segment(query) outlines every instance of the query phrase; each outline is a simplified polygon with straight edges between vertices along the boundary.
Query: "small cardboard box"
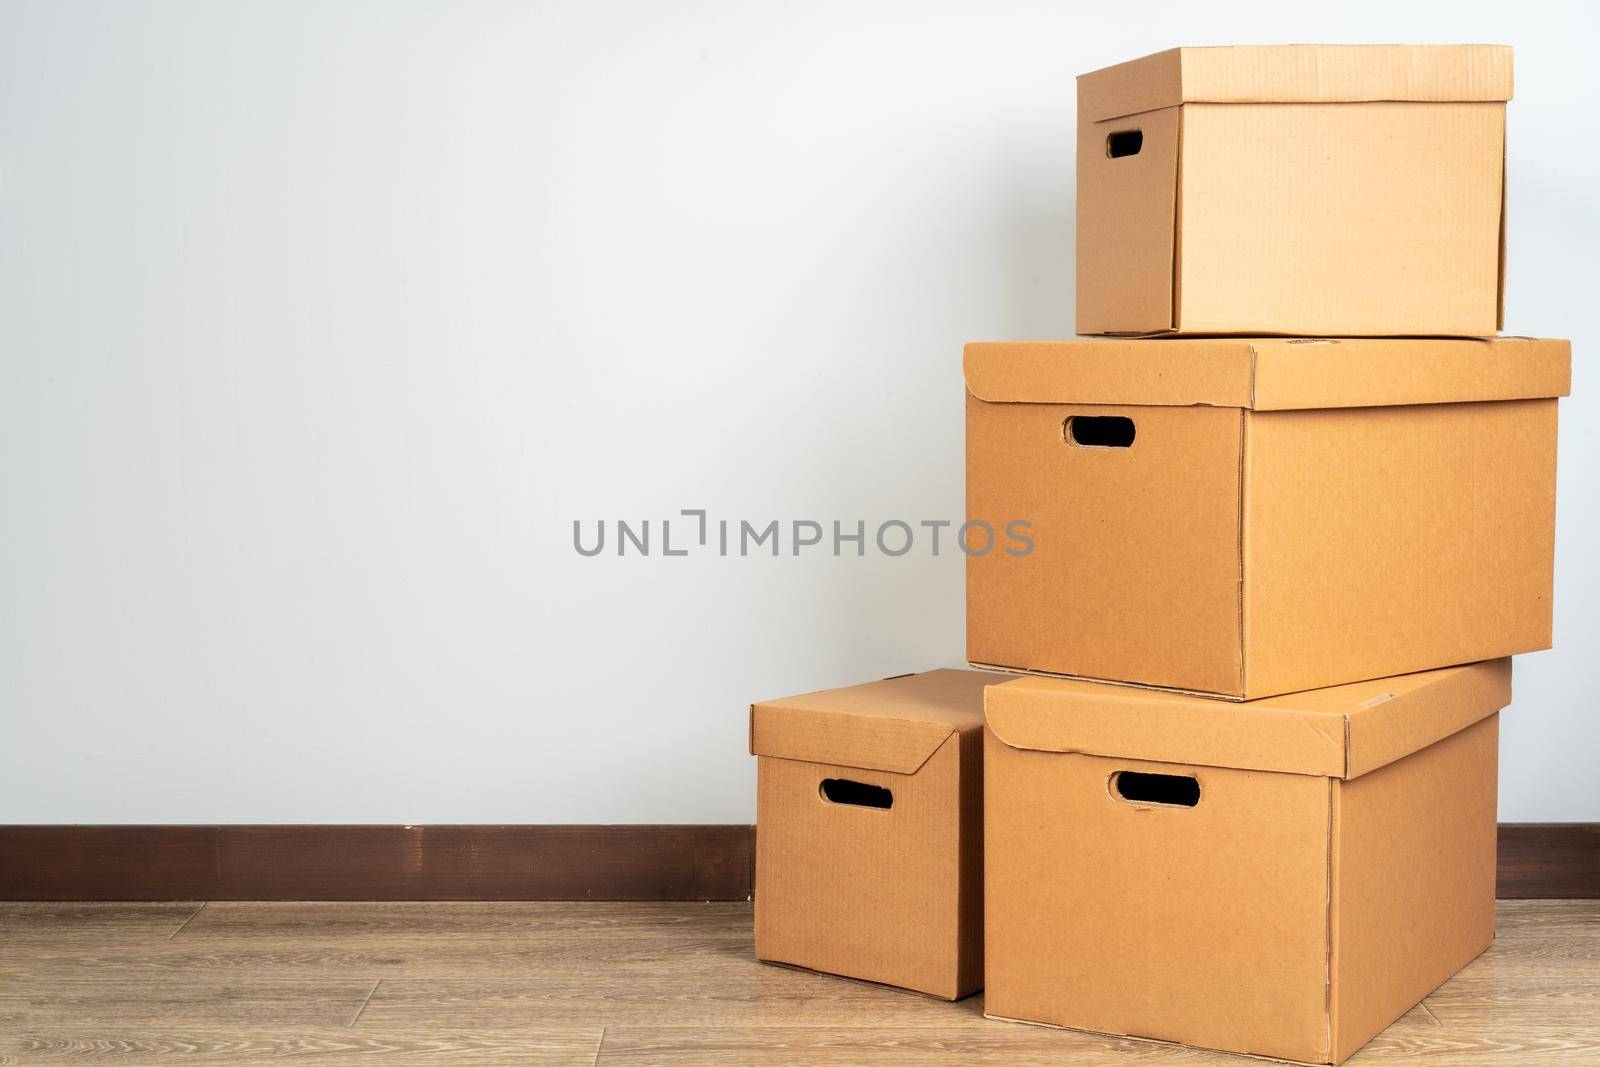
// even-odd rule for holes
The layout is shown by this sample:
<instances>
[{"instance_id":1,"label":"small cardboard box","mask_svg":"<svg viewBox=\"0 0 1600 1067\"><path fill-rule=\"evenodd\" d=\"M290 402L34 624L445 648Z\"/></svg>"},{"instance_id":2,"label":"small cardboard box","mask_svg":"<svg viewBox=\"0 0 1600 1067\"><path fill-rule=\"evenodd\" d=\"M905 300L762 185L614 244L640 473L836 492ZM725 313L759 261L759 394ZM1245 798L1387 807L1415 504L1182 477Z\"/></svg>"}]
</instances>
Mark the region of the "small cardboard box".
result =
<instances>
[{"instance_id":1,"label":"small cardboard box","mask_svg":"<svg viewBox=\"0 0 1600 1067\"><path fill-rule=\"evenodd\" d=\"M1223 333L1482 336L1499 330L1503 275L1505 102L1512 96L1512 54L1507 46L1299 46L1179 48L1084 75L1078 79L1077 224L1077 331L1084 334Z\"/></svg>"},{"instance_id":2,"label":"small cardboard box","mask_svg":"<svg viewBox=\"0 0 1600 1067\"><path fill-rule=\"evenodd\" d=\"M999 531L1021 521L1033 547L1003 537L987 552L982 532L971 535L968 559L968 660L977 665L1138 684L1244 700L1548 648L1551 641L1557 401L1570 387L1570 344L1519 338L1403 340L1166 339L967 345L967 516Z\"/></svg>"},{"instance_id":3,"label":"small cardboard box","mask_svg":"<svg viewBox=\"0 0 1600 1067\"><path fill-rule=\"evenodd\" d=\"M1493 940L1496 857L1497 712L1511 699L1509 659L1233 705L1174 694L1056 679L1026 678L989 689L986 702L986 1014L996 1017L1311 1063L1339 1063L1487 948Z\"/></svg>"},{"instance_id":4,"label":"small cardboard box","mask_svg":"<svg viewBox=\"0 0 1600 1067\"><path fill-rule=\"evenodd\" d=\"M757 958L896 986L956 1000L982 987L982 690L1007 678L984 672L937 670L758 704L751 707L750 752L759 757L755 889L755 945Z\"/></svg>"}]
</instances>

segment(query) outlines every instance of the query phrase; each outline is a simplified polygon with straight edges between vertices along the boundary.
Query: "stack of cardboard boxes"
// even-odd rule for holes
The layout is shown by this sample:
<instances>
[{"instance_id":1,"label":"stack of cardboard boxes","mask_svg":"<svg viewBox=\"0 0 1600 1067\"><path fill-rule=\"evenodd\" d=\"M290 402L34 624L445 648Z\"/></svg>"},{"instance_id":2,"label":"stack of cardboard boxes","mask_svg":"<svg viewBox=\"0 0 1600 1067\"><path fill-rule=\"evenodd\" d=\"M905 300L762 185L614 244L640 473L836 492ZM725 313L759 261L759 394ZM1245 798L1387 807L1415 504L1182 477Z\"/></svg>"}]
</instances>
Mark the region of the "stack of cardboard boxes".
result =
<instances>
[{"instance_id":1,"label":"stack of cardboard boxes","mask_svg":"<svg viewBox=\"0 0 1600 1067\"><path fill-rule=\"evenodd\" d=\"M1016 672L937 671L753 706L750 747L759 758L756 942L758 957L957 999L984 987L988 1016L1317 1063L1339 1063L1490 945L1493 938L1498 712L1510 701L1510 655L1550 646L1557 401L1569 388L1568 342L1502 337L1505 105L1513 87L1509 48L1300 46L1176 49L1079 78L1077 320L1085 339L966 347L968 519L1031 522L1032 552L968 556L968 657L974 666Z\"/></svg>"}]
</instances>

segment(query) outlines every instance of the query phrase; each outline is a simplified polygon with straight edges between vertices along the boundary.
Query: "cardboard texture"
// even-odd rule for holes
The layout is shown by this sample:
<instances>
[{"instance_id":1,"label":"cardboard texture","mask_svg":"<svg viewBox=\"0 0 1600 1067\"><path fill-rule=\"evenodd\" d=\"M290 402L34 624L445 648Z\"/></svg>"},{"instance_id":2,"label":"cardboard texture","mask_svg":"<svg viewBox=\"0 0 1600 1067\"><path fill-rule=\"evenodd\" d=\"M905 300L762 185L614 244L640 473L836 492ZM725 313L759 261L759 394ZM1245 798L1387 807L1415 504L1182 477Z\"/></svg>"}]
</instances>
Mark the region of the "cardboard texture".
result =
<instances>
[{"instance_id":1,"label":"cardboard texture","mask_svg":"<svg viewBox=\"0 0 1600 1067\"><path fill-rule=\"evenodd\" d=\"M1028 678L993 687L986 694L986 1013L990 1016L1313 1063L1340 1063L1491 944L1493 938L1497 714L1510 700L1510 661L1501 660L1239 704L1076 681ZM1151 792L1151 785L1177 782L1184 790Z\"/></svg>"},{"instance_id":2,"label":"cardboard texture","mask_svg":"<svg viewBox=\"0 0 1600 1067\"><path fill-rule=\"evenodd\" d=\"M1077 330L1082 334L1237 333L1481 336L1499 330L1503 276L1505 102L1512 97L1512 50L1503 46L1296 46L1179 48L1084 75L1078 79L1077 229Z\"/></svg>"},{"instance_id":3,"label":"cardboard texture","mask_svg":"<svg viewBox=\"0 0 1600 1067\"><path fill-rule=\"evenodd\" d=\"M757 704L750 709L750 753L759 757L755 889L755 944L757 958L902 987L945 999L959 999L982 987L982 692L1007 678L984 672L939 670ZM888 790L873 797L888 808L857 805L836 781Z\"/></svg>"},{"instance_id":4,"label":"cardboard texture","mask_svg":"<svg viewBox=\"0 0 1600 1067\"><path fill-rule=\"evenodd\" d=\"M1266 338L983 343L966 346L968 519L1030 521L1034 548L1025 557L996 552L968 558L968 659L975 665L1128 683L1241 700L1484 660L1550 646L1557 398L1570 390L1570 344L1521 338L1297 340ZM1132 424L1126 448L1076 444L1079 428L1109 416Z\"/></svg>"}]
</instances>

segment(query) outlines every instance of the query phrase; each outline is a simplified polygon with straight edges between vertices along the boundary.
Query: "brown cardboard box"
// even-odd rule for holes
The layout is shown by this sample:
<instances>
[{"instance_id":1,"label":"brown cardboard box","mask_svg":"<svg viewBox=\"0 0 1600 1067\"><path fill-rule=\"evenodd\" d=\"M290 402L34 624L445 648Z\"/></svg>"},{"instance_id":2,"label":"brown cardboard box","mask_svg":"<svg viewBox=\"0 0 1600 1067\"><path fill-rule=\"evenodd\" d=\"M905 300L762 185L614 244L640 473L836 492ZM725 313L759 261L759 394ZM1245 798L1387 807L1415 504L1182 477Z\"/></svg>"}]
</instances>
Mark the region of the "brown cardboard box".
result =
<instances>
[{"instance_id":1,"label":"brown cardboard box","mask_svg":"<svg viewBox=\"0 0 1600 1067\"><path fill-rule=\"evenodd\" d=\"M1341 1062L1489 946L1494 938L1497 711L1511 699L1509 659L1233 705L1167 693L1044 678L1025 678L988 690L986 744L986 1014L996 1017L1314 1063Z\"/></svg>"},{"instance_id":2,"label":"brown cardboard box","mask_svg":"<svg viewBox=\"0 0 1600 1067\"><path fill-rule=\"evenodd\" d=\"M750 751L759 758L754 942L758 958L902 987L947 999L964 997L982 986L982 690L1006 679L986 672L937 670L758 704L751 708Z\"/></svg>"},{"instance_id":3,"label":"brown cardboard box","mask_svg":"<svg viewBox=\"0 0 1600 1067\"><path fill-rule=\"evenodd\" d=\"M1512 89L1512 50L1503 46L1300 46L1178 48L1081 76L1078 81L1077 247L1077 328L1079 333L1243 333L1480 336L1498 331L1503 287L1504 121Z\"/></svg>"},{"instance_id":4,"label":"brown cardboard box","mask_svg":"<svg viewBox=\"0 0 1600 1067\"><path fill-rule=\"evenodd\" d=\"M968 521L1031 522L1032 551L1019 557L1012 541L968 558L968 659L976 665L1140 684L1235 699L1260 697L1486 659L1548 647L1551 639L1557 401L1570 388L1569 342L1501 338L1485 340L1114 339L970 345L966 348ZM1097 447L1119 432L1132 435L1129 447Z\"/></svg>"}]
</instances>

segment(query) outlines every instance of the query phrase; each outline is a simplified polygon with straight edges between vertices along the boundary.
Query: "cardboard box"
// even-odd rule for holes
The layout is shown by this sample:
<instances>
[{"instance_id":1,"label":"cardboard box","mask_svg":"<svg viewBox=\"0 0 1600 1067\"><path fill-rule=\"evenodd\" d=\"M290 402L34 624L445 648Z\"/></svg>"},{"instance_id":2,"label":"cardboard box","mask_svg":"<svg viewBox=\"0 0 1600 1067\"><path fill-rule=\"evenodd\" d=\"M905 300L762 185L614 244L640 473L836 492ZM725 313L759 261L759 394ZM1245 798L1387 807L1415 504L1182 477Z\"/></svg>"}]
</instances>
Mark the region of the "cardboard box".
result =
<instances>
[{"instance_id":1,"label":"cardboard box","mask_svg":"<svg viewBox=\"0 0 1600 1067\"><path fill-rule=\"evenodd\" d=\"M750 752L759 757L755 898L755 946L757 958L893 985L948 999L964 997L982 986L982 692L1006 678L983 672L938 670L754 705L750 712Z\"/></svg>"},{"instance_id":2,"label":"cardboard box","mask_svg":"<svg viewBox=\"0 0 1600 1067\"><path fill-rule=\"evenodd\" d=\"M1146 1038L1309 1063L1339 1063L1487 948L1494 938L1497 712L1511 699L1509 659L1233 705L1173 694L1033 677L988 690L986 745L986 1013L992 1017Z\"/></svg>"},{"instance_id":3,"label":"cardboard box","mask_svg":"<svg viewBox=\"0 0 1600 1067\"><path fill-rule=\"evenodd\" d=\"M1505 102L1512 96L1512 50L1502 46L1300 46L1177 48L1078 78L1077 235L1077 331L1084 334L1225 333L1481 336L1499 330L1503 275Z\"/></svg>"},{"instance_id":4,"label":"cardboard box","mask_svg":"<svg viewBox=\"0 0 1600 1067\"><path fill-rule=\"evenodd\" d=\"M1023 556L1011 539L968 559L968 658L976 665L1140 684L1241 700L1499 657L1548 647L1551 640L1557 401L1570 388L1569 342L1500 338L1485 340L1108 339L967 346L967 515L995 526L1027 520L1033 548Z\"/></svg>"}]
</instances>

